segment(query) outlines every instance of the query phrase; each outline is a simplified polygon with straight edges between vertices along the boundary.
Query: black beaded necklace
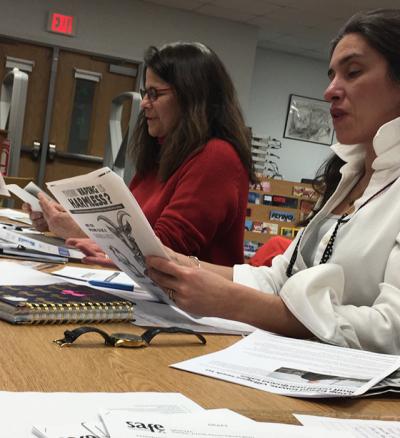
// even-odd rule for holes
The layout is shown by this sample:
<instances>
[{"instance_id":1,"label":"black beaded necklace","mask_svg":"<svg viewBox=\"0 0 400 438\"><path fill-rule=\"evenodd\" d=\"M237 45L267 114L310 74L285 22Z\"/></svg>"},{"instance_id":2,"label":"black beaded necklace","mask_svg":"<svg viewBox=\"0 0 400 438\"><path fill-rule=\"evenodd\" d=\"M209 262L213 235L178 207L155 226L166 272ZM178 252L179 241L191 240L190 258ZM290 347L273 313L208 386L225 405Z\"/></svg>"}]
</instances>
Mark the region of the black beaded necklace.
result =
<instances>
[{"instance_id":1,"label":"black beaded necklace","mask_svg":"<svg viewBox=\"0 0 400 438\"><path fill-rule=\"evenodd\" d=\"M319 264L324 264L328 261L332 254L333 250L334 243L337 235L338 230L341 224L346 223L360 210L366 205L373 199L393 184L397 179L396 178L370 197L354 212L353 216L349 217L348 211L341 215L337 221L334 229L331 235L327 245L324 251ZM304 230L299 238L288 265L286 272L287 277L291 277L293 274L293 269L295 262L297 258L299 247Z\"/></svg>"}]
</instances>

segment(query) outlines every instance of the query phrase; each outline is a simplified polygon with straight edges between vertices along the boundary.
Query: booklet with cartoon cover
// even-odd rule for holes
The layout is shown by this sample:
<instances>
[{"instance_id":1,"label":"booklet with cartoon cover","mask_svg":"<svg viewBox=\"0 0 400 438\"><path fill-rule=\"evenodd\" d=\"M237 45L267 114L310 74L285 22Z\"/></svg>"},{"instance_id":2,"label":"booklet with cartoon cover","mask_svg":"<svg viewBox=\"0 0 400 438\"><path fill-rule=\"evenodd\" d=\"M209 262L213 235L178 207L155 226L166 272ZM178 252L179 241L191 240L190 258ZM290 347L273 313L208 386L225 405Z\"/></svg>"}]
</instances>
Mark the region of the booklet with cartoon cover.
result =
<instances>
[{"instance_id":1,"label":"booklet with cartoon cover","mask_svg":"<svg viewBox=\"0 0 400 438\"><path fill-rule=\"evenodd\" d=\"M50 191L87 235L98 244L116 265L120 269L154 296L155 300L170 303L163 290L145 275L145 256L152 255L169 258L164 248L151 227L136 200L122 179L107 167L88 174L48 183L47 186Z\"/></svg>"}]
</instances>

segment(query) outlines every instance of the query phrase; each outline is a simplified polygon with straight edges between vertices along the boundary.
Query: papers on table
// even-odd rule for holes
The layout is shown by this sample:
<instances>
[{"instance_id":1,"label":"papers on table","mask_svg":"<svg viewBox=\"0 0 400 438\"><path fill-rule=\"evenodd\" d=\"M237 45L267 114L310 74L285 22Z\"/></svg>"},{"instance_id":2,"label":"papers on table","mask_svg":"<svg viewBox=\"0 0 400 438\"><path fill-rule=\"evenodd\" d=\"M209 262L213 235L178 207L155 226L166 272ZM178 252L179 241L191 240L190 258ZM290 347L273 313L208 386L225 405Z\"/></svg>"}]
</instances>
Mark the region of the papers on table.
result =
<instances>
[{"instance_id":1,"label":"papers on table","mask_svg":"<svg viewBox=\"0 0 400 438\"><path fill-rule=\"evenodd\" d=\"M388 355L332 346L316 342L287 338L259 330L227 349L172 365L173 367L212 377L279 394L300 397L344 397L362 395L376 384L399 368L400 364L400 356Z\"/></svg>"},{"instance_id":2,"label":"papers on table","mask_svg":"<svg viewBox=\"0 0 400 438\"><path fill-rule=\"evenodd\" d=\"M0 392L1 420L1 432L3 437L31 437L32 426L43 427L53 427L57 425L69 425L78 428L84 422L99 423L98 413L103 410L113 410L126 409L144 412L185 413L191 413L204 410L197 404L180 393L155 393L151 392L121 393L50 393L16 392ZM75 436L68 435L68 431L64 431L65 436Z\"/></svg>"},{"instance_id":3,"label":"papers on table","mask_svg":"<svg viewBox=\"0 0 400 438\"><path fill-rule=\"evenodd\" d=\"M188 413L167 412L164 410L145 406L137 408L126 409L122 408L116 409L104 409L100 411L97 421L86 421L83 415L78 423L64 422L41 424L36 423L32 430L35 436L42 438L81 437L91 433L90 437L107 438L152 438L159 435L171 438L193 437L202 438L264 438L268 436L284 438L320 438L322 429L281 424L261 423L256 422L226 409L205 410ZM323 431L324 438L355 438L347 432L336 433Z\"/></svg>"},{"instance_id":4,"label":"papers on table","mask_svg":"<svg viewBox=\"0 0 400 438\"><path fill-rule=\"evenodd\" d=\"M94 280L114 282L121 283L125 283L134 286L136 289L139 285L131 279L128 275L121 271L115 271L107 269L94 269L83 267L77 267L67 266L58 270L52 271L53 275L64 277L69 279L73 279L85 281Z\"/></svg>"},{"instance_id":5,"label":"papers on table","mask_svg":"<svg viewBox=\"0 0 400 438\"><path fill-rule=\"evenodd\" d=\"M244 438L264 438L270 436L278 436L282 438L293 438L298 437L309 438L320 437L321 430L289 425L265 423L258 423L226 409L218 409L186 414L165 415L157 413L150 415L145 413L125 412L121 411L108 413L103 411L100 415L110 438L124 438L131 437L150 438L160 434L172 438L192 437L203 438L215 437ZM325 437L334 437L338 435L329 433Z\"/></svg>"},{"instance_id":6,"label":"papers on table","mask_svg":"<svg viewBox=\"0 0 400 438\"><path fill-rule=\"evenodd\" d=\"M109 285L104 288L98 287L98 288L132 301L143 300L153 300L155 296L147 291L125 273L121 271L116 271L104 269L93 269L67 266L52 272L53 275L70 279L88 282L93 281L105 282ZM118 284L122 284L133 287L133 291L122 291L117 288ZM116 286L115 290L112 288L114 282Z\"/></svg>"},{"instance_id":7,"label":"papers on table","mask_svg":"<svg viewBox=\"0 0 400 438\"><path fill-rule=\"evenodd\" d=\"M137 305L135 308L135 325L142 326L166 327L177 326L205 333L236 334L246 334L255 330L255 328L243 323L217 318L204 317L198 318L181 310L176 307L153 301L155 297L133 280L128 277L124 272L101 269L93 269L67 266L52 272L53 275L59 276L71 279L83 281L97 280L102 281L109 281L111 288L113 282L133 285L134 289L133 292L125 292L108 288L102 288L106 291L135 302Z\"/></svg>"},{"instance_id":8,"label":"papers on table","mask_svg":"<svg viewBox=\"0 0 400 438\"><path fill-rule=\"evenodd\" d=\"M21 222L32 226L32 222L29 217L29 214L27 213L22 212L18 210L3 208L4 209L0 209L0 217L7 218L11 220Z\"/></svg>"},{"instance_id":9,"label":"papers on table","mask_svg":"<svg viewBox=\"0 0 400 438\"><path fill-rule=\"evenodd\" d=\"M12 262L0 261L0 276L2 285L44 285L60 283L66 280L64 280L43 272L41 272L24 265Z\"/></svg>"},{"instance_id":10,"label":"papers on table","mask_svg":"<svg viewBox=\"0 0 400 438\"><path fill-rule=\"evenodd\" d=\"M149 326L164 327L177 326L204 333L234 334L237 335L246 334L252 332L255 328L246 324L218 318L205 318L201 317L197 318L183 311L175 306L171 306L160 303L146 301L136 302L135 315L135 325L142 326Z\"/></svg>"},{"instance_id":11,"label":"papers on table","mask_svg":"<svg viewBox=\"0 0 400 438\"><path fill-rule=\"evenodd\" d=\"M400 435L400 422L396 421L365 420L351 419L341 419L315 416L294 414L294 415L304 426L316 427L330 431L334 431L338 433L338 436L343 431L352 433L355 438L398 438Z\"/></svg>"}]
</instances>

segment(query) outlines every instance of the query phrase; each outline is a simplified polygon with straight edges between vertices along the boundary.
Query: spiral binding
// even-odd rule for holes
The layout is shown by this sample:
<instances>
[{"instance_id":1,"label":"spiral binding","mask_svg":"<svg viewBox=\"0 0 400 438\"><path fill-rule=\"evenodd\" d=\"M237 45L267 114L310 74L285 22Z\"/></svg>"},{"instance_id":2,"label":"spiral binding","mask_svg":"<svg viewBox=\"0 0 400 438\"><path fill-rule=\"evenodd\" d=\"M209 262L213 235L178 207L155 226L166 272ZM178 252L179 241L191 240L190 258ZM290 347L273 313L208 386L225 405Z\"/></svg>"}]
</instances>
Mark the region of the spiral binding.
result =
<instances>
[{"instance_id":1,"label":"spiral binding","mask_svg":"<svg viewBox=\"0 0 400 438\"><path fill-rule=\"evenodd\" d=\"M111 303L92 302L78 303L26 303L24 307L20 307L15 314L17 316L26 316L31 318L22 322L30 324L52 324L75 323L106 322L111 321L116 322L129 321L134 319L134 303L116 301ZM29 309L28 313L25 309Z\"/></svg>"}]
</instances>

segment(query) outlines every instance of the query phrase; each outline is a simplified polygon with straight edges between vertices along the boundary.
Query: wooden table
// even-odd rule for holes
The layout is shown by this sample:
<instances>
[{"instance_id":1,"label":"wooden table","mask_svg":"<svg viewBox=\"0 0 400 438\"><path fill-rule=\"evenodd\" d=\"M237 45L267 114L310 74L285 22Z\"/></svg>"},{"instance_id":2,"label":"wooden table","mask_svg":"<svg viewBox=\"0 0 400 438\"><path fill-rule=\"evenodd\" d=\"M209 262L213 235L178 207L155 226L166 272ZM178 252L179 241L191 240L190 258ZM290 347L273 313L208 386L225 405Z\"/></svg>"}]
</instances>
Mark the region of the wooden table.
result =
<instances>
[{"instance_id":1,"label":"wooden table","mask_svg":"<svg viewBox=\"0 0 400 438\"><path fill-rule=\"evenodd\" d=\"M14 326L0 321L0 390L17 391L57 391L90 392L95 391L118 392L151 391L180 392L206 408L228 408L257 420L296 423L292 413L306 413L349 418L381 418L395 420L400 420L400 404L396 397L390 397L312 401L281 396L170 368L170 364L197 356L216 351L233 344L240 337L232 336L206 335L207 345L203 346L194 337L187 335L159 335L148 348L138 349L121 349L103 346L100 336L93 334L84 335L74 346L61 348L51 341L63 337L64 330L75 328L75 325ZM131 331L139 334L144 330L127 323L98 325L110 333Z\"/></svg>"}]
</instances>

